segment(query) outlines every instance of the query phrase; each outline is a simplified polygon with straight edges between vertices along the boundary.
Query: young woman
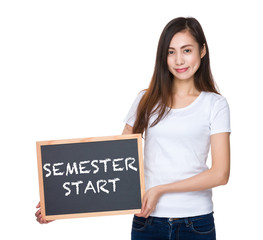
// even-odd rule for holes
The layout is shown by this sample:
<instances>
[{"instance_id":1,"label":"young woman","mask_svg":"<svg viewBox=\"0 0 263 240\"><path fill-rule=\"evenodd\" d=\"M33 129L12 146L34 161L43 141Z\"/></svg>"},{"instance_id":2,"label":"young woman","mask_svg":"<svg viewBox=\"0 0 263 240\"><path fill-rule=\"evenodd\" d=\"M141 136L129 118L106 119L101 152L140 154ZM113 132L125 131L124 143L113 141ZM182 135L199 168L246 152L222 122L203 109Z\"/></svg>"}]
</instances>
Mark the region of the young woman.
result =
<instances>
[{"instance_id":1,"label":"young woman","mask_svg":"<svg viewBox=\"0 0 263 240\"><path fill-rule=\"evenodd\" d=\"M141 213L134 216L132 231L132 239L137 240L141 239L145 240L180 239L186 240L195 239L216 239L213 213L212 188L228 182L230 167L230 148L229 137L231 130L229 108L227 101L217 90L210 70L209 53L208 46L202 29L198 21L193 18L176 18L168 23L161 35L158 46L154 73L149 88L139 93L125 119L125 127L122 134L141 133L145 135L145 153L144 157L146 193L143 200ZM210 169L205 164L211 144L212 165ZM50 222L43 219L39 208L36 213L37 221L41 223Z\"/></svg>"},{"instance_id":2,"label":"young woman","mask_svg":"<svg viewBox=\"0 0 263 240\"><path fill-rule=\"evenodd\" d=\"M193 239L216 239L213 213L212 188L227 183L230 171L230 115L227 100L217 90L210 69L209 52L207 42L201 26L195 18L176 18L169 22L162 32L158 46L154 73L148 89L139 93L125 119L125 127L122 134L141 133L145 135L144 162L146 193L143 199L141 213L134 216L132 230L132 239L137 240L141 239L145 240L180 239L188 240ZM212 166L208 169L206 162L210 146L211 145Z\"/></svg>"}]
</instances>

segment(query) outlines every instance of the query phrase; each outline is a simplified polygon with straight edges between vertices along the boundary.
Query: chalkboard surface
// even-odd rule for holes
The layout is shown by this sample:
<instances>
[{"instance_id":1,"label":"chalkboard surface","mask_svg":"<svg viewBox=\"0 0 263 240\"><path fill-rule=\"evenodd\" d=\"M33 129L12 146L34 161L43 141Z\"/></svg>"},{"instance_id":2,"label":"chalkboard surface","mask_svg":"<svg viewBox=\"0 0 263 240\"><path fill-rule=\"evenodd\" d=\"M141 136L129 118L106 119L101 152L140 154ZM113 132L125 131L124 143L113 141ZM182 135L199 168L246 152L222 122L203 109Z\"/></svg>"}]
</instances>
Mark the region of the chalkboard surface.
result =
<instances>
[{"instance_id":1,"label":"chalkboard surface","mask_svg":"<svg viewBox=\"0 0 263 240\"><path fill-rule=\"evenodd\" d=\"M144 184L142 154L141 138L141 134L132 134L117 136L77 139L50 141L37 142L37 149L39 180L40 191L41 213L45 219L50 220L64 218L95 216L119 214L138 213L141 207L141 202L144 192Z\"/></svg>"}]
</instances>

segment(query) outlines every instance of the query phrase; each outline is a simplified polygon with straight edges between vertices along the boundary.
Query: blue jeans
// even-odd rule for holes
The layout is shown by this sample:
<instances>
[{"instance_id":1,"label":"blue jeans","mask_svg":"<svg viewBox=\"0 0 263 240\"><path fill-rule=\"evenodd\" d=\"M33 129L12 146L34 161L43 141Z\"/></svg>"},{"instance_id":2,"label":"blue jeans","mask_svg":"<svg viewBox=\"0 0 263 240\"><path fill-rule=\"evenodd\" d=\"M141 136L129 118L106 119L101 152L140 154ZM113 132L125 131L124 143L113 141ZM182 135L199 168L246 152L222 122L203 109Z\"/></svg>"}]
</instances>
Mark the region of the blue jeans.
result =
<instances>
[{"instance_id":1,"label":"blue jeans","mask_svg":"<svg viewBox=\"0 0 263 240\"><path fill-rule=\"evenodd\" d=\"M145 218L134 216L133 221L131 237L132 237L132 240L190 240L216 240L215 226L214 224L213 211L212 213L193 217L181 218L177 219L152 217Z\"/></svg>"}]
</instances>

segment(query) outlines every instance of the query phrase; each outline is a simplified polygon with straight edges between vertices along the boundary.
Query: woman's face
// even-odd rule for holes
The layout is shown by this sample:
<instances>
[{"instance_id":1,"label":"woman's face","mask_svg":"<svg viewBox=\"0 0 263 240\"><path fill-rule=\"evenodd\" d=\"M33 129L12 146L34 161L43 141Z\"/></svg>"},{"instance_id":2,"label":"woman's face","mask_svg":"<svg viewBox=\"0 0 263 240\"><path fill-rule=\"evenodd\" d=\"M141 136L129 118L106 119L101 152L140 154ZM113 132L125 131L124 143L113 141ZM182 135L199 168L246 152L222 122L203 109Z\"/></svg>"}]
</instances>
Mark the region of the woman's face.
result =
<instances>
[{"instance_id":1,"label":"woman's face","mask_svg":"<svg viewBox=\"0 0 263 240\"><path fill-rule=\"evenodd\" d=\"M175 80L193 80L195 72L197 71L199 67L201 62L201 58L205 55L206 51L204 46L200 53L199 45L189 31L184 31L175 34L172 39L169 46L167 60L168 67L169 71L173 74Z\"/></svg>"}]
</instances>

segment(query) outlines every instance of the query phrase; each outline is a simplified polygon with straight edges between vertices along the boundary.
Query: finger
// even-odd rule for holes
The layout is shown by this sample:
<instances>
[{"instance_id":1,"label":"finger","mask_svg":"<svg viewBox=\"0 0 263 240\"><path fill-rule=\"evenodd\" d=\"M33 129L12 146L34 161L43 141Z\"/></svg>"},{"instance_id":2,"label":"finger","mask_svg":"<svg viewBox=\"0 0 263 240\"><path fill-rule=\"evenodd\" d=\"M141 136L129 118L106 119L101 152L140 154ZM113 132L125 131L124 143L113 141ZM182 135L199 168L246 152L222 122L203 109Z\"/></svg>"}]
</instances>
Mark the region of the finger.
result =
<instances>
[{"instance_id":1,"label":"finger","mask_svg":"<svg viewBox=\"0 0 263 240\"><path fill-rule=\"evenodd\" d=\"M137 216L140 217L146 218L146 213L144 212L140 214Z\"/></svg>"},{"instance_id":2,"label":"finger","mask_svg":"<svg viewBox=\"0 0 263 240\"><path fill-rule=\"evenodd\" d=\"M148 209L150 208L145 207L143 211L139 214L137 215L140 217L148 218L147 217L147 215L150 210Z\"/></svg>"},{"instance_id":3,"label":"finger","mask_svg":"<svg viewBox=\"0 0 263 240\"><path fill-rule=\"evenodd\" d=\"M39 215L38 219L37 217L37 221L41 224L45 224L55 221L53 220L47 220L42 217L42 215Z\"/></svg>"},{"instance_id":4,"label":"finger","mask_svg":"<svg viewBox=\"0 0 263 240\"><path fill-rule=\"evenodd\" d=\"M38 204L37 204L36 208L40 208L40 200Z\"/></svg>"},{"instance_id":5,"label":"finger","mask_svg":"<svg viewBox=\"0 0 263 240\"><path fill-rule=\"evenodd\" d=\"M135 216L142 217L145 215L146 207L146 202L147 202L146 198L144 198L142 203L141 212Z\"/></svg>"},{"instance_id":6,"label":"finger","mask_svg":"<svg viewBox=\"0 0 263 240\"><path fill-rule=\"evenodd\" d=\"M46 220L42 218L42 216L38 218L38 222L41 224L44 224L48 222Z\"/></svg>"},{"instance_id":7,"label":"finger","mask_svg":"<svg viewBox=\"0 0 263 240\"><path fill-rule=\"evenodd\" d=\"M41 214L41 210L39 209L35 214L36 218L37 217Z\"/></svg>"},{"instance_id":8,"label":"finger","mask_svg":"<svg viewBox=\"0 0 263 240\"><path fill-rule=\"evenodd\" d=\"M47 224L49 222L46 220L42 219L43 224Z\"/></svg>"},{"instance_id":9,"label":"finger","mask_svg":"<svg viewBox=\"0 0 263 240\"><path fill-rule=\"evenodd\" d=\"M42 216L41 211L38 215L36 220L41 224L44 224L46 222L44 218Z\"/></svg>"},{"instance_id":10,"label":"finger","mask_svg":"<svg viewBox=\"0 0 263 240\"><path fill-rule=\"evenodd\" d=\"M145 213L144 214L145 218L149 218L148 217L152 211L152 209L149 205L146 209Z\"/></svg>"},{"instance_id":11,"label":"finger","mask_svg":"<svg viewBox=\"0 0 263 240\"><path fill-rule=\"evenodd\" d=\"M146 209L143 210L143 208L139 214L136 214L136 216L141 217L145 217L146 215Z\"/></svg>"},{"instance_id":12,"label":"finger","mask_svg":"<svg viewBox=\"0 0 263 240\"><path fill-rule=\"evenodd\" d=\"M154 207L150 205L147 206L146 204L145 210L143 214L145 218L148 218L153 211L154 211L155 207Z\"/></svg>"},{"instance_id":13,"label":"finger","mask_svg":"<svg viewBox=\"0 0 263 240\"><path fill-rule=\"evenodd\" d=\"M154 210L154 208L151 208L148 212L146 216L147 219Z\"/></svg>"},{"instance_id":14,"label":"finger","mask_svg":"<svg viewBox=\"0 0 263 240\"><path fill-rule=\"evenodd\" d=\"M144 195L142 206L142 211L140 212L145 212L147 206L148 200L149 199L145 196Z\"/></svg>"},{"instance_id":15,"label":"finger","mask_svg":"<svg viewBox=\"0 0 263 240\"><path fill-rule=\"evenodd\" d=\"M143 213L138 213L140 214L135 214L135 216L139 217L143 217L144 216Z\"/></svg>"},{"instance_id":16,"label":"finger","mask_svg":"<svg viewBox=\"0 0 263 240\"><path fill-rule=\"evenodd\" d=\"M37 217L37 221L40 222L42 218L42 215L40 213Z\"/></svg>"},{"instance_id":17,"label":"finger","mask_svg":"<svg viewBox=\"0 0 263 240\"><path fill-rule=\"evenodd\" d=\"M41 223L41 219L42 218L38 217L36 219L37 222Z\"/></svg>"},{"instance_id":18,"label":"finger","mask_svg":"<svg viewBox=\"0 0 263 240\"><path fill-rule=\"evenodd\" d=\"M42 218L40 219L39 220L40 225L41 224L45 224L47 222Z\"/></svg>"},{"instance_id":19,"label":"finger","mask_svg":"<svg viewBox=\"0 0 263 240\"><path fill-rule=\"evenodd\" d=\"M54 221L55 220L45 220L43 219L44 224L47 224Z\"/></svg>"}]
</instances>

